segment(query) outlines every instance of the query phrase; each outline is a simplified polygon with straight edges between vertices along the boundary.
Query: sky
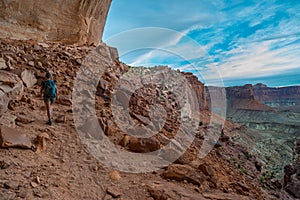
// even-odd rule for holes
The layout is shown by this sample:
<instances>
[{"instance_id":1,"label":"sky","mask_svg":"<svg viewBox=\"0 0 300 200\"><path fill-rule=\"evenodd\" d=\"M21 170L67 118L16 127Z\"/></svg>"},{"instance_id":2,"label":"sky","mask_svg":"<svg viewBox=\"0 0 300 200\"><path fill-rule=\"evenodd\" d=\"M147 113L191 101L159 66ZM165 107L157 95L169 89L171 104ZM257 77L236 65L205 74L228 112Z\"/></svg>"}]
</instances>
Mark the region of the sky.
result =
<instances>
[{"instance_id":1,"label":"sky","mask_svg":"<svg viewBox=\"0 0 300 200\"><path fill-rule=\"evenodd\" d=\"M174 0L113 0L108 16L104 32L103 41L110 45L118 48L121 61L131 66L148 66L165 65L181 71L192 72L203 82L207 85L221 85L230 86L261 83L274 87L300 85L300 0L188 0L184 1Z\"/></svg>"}]
</instances>

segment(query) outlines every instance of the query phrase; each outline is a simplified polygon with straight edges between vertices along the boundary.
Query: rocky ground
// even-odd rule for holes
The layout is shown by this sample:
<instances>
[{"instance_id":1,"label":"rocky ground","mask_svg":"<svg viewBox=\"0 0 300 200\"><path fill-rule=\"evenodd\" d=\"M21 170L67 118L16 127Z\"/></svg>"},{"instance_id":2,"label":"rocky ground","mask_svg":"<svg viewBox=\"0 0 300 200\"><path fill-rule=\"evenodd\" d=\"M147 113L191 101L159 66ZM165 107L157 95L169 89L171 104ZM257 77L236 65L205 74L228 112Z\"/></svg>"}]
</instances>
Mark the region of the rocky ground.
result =
<instances>
[{"instance_id":1,"label":"rocky ground","mask_svg":"<svg viewBox=\"0 0 300 200\"><path fill-rule=\"evenodd\" d=\"M108 158L96 159L90 151L89 144L86 140L98 141L103 139L104 135L119 149L138 153L145 153L155 150L168 143L170 139L174 138L179 125L177 106L168 94L162 101L167 108L167 116L165 125L161 127L160 136L154 136L146 140L138 140L134 137L129 137L122 132L122 127L117 127L112 115L113 89L121 74L129 70L127 66L117 61L115 52L104 45L96 48L78 47L53 44L7 40L0 40L1 110L1 122L2 147L0 151L0 199L134 199L262 199L294 199L276 187L269 190L260 178L262 165L254 156L250 155L247 148L233 142L233 138L248 130L244 127L227 121L221 139L222 145L217 145L203 160L197 157L206 132L211 114L205 111L201 112L203 121L196 130L196 136L186 153L169 166L147 173L132 173L115 170L117 164L103 165ZM97 51L102 64L109 71L103 75L96 91L95 104L97 119L104 133L103 137L98 138L97 130L86 122L89 137L82 138L76 129L77 125L74 121L73 114L77 112L72 106L72 92L76 74L85 63L84 58L93 49ZM46 71L51 71L59 89L59 96L57 101L53 106L53 116L55 120L52 126L46 125L46 113L42 98L39 94L40 84ZM149 89L148 97L154 101L153 92L157 86L154 86L135 94L130 101L130 115L137 124L150 124L148 115L149 109L146 102L141 96ZM19 144L22 148L5 147ZM120 99L128 98L123 94L119 94ZM87 111L89 111L89 105L85 103ZM139 166L132 165L133 170Z\"/></svg>"}]
</instances>

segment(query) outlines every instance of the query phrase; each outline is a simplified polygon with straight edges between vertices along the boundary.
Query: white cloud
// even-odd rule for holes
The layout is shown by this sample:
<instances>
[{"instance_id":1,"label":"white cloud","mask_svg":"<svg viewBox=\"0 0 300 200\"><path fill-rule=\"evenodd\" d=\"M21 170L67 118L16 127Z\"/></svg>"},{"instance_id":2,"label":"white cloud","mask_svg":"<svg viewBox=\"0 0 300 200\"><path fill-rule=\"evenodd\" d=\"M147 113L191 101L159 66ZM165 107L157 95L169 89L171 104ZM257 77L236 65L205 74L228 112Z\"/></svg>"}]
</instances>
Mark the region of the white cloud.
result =
<instances>
[{"instance_id":1,"label":"white cloud","mask_svg":"<svg viewBox=\"0 0 300 200\"><path fill-rule=\"evenodd\" d=\"M175 31L167 29L152 27L141 29L136 29L122 33L108 40L110 44L118 43L123 40L127 45L123 47L127 48L119 48L119 53L121 57L127 56L129 54L133 54L129 56L131 61L129 63L130 65L139 66L143 64L149 66L147 63L158 63L162 65L167 64L171 65L177 62L178 63L186 61L195 60L201 57L208 57L206 50L209 48L208 45L204 46L203 47L194 40L186 35L200 26L193 26L182 33ZM140 55L142 51L146 52ZM135 55L137 57L134 59L133 59Z\"/></svg>"},{"instance_id":2,"label":"white cloud","mask_svg":"<svg viewBox=\"0 0 300 200\"><path fill-rule=\"evenodd\" d=\"M147 53L142 55L142 56L139 57L131 63L128 65L135 66L141 66L145 64L145 63L149 63L151 58L153 57L153 51L151 51Z\"/></svg>"},{"instance_id":3,"label":"white cloud","mask_svg":"<svg viewBox=\"0 0 300 200\"><path fill-rule=\"evenodd\" d=\"M217 67L221 75L225 79L239 79L253 77L258 77L269 76L279 74L285 71L296 69L300 69L300 64L298 56L296 56L300 54L300 49L295 49L295 45L291 45L287 47L273 50L269 48L275 43L281 41L267 41L259 43L254 43L246 44L242 47L233 50L227 53L231 55L229 58L222 63L219 63ZM205 72L210 79L216 78L208 74L211 74L211 69Z\"/></svg>"}]
</instances>

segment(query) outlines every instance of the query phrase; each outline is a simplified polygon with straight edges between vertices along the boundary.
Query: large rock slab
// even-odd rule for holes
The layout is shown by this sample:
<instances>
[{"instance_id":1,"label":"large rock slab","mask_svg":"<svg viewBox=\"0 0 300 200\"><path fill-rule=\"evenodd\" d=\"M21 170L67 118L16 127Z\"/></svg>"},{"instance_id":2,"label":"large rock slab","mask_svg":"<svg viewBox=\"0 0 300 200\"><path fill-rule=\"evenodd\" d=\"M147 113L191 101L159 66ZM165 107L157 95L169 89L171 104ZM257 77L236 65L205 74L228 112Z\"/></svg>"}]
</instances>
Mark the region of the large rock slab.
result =
<instances>
[{"instance_id":1,"label":"large rock slab","mask_svg":"<svg viewBox=\"0 0 300 200\"><path fill-rule=\"evenodd\" d=\"M107 15L112 0L87 1L85 0L71 0L61 1L43 0L45 1L35 0L18 1L12 0L0 0L0 20L1 26L0 33L0 37L5 38L11 38L24 40L31 39L41 41L45 41L58 42L70 44L98 44L101 40Z\"/></svg>"},{"instance_id":2,"label":"large rock slab","mask_svg":"<svg viewBox=\"0 0 300 200\"><path fill-rule=\"evenodd\" d=\"M191 190L184 188L172 183L154 183L149 185L148 186L148 190L152 197L156 200L170 200L168 199L177 200L181 200L185 199L194 200L200 200L205 199L201 194Z\"/></svg>"},{"instance_id":3,"label":"large rock slab","mask_svg":"<svg viewBox=\"0 0 300 200\"><path fill-rule=\"evenodd\" d=\"M0 117L0 126L3 125L13 128L15 128L16 122L15 124L17 117L7 112L5 113L1 116Z\"/></svg>"},{"instance_id":4,"label":"large rock slab","mask_svg":"<svg viewBox=\"0 0 300 200\"><path fill-rule=\"evenodd\" d=\"M293 196L297 198L297 199L300 198L300 189L299 191L300 185L300 180L298 179L294 176L293 175L292 180L286 187L287 192L291 194Z\"/></svg>"},{"instance_id":5,"label":"large rock slab","mask_svg":"<svg viewBox=\"0 0 300 200\"><path fill-rule=\"evenodd\" d=\"M33 86L37 83L37 80L33 72L29 70L27 70L25 69L21 74L21 78L27 88L31 88Z\"/></svg>"},{"instance_id":6,"label":"large rock slab","mask_svg":"<svg viewBox=\"0 0 300 200\"><path fill-rule=\"evenodd\" d=\"M72 101L70 97L66 95L61 95L60 97L59 95L58 102L58 103L62 104L60 105L71 106L72 105Z\"/></svg>"},{"instance_id":7,"label":"large rock slab","mask_svg":"<svg viewBox=\"0 0 300 200\"><path fill-rule=\"evenodd\" d=\"M2 69L6 69L7 67L5 60L2 58L0 58L0 71Z\"/></svg>"},{"instance_id":8,"label":"large rock slab","mask_svg":"<svg viewBox=\"0 0 300 200\"><path fill-rule=\"evenodd\" d=\"M180 181L187 181L194 184L201 185L207 178L203 173L198 171L192 167L187 165L173 164L171 165L169 165L168 169L163 173L163 177L169 179Z\"/></svg>"},{"instance_id":9,"label":"large rock slab","mask_svg":"<svg viewBox=\"0 0 300 200\"><path fill-rule=\"evenodd\" d=\"M1 91L6 94L6 96L10 99L15 99L19 97L22 94L23 90L23 84L20 78L15 74L5 71L0 70L0 91Z\"/></svg>"},{"instance_id":10,"label":"large rock slab","mask_svg":"<svg viewBox=\"0 0 300 200\"><path fill-rule=\"evenodd\" d=\"M10 99L16 99L20 97L23 91L23 84L19 77L17 75L10 73L6 71L0 70L0 115L1 115L7 110L8 104Z\"/></svg>"},{"instance_id":11,"label":"large rock slab","mask_svg":"<svg viewBox=\"0 0 300 200\"><path fill-rule=\"evenodd\" d=\"M139 153L146 153L153 152L159 149L160 149L160 144L158 140L154 138L142 138L132 137L126 134L120 143L121 145L131 151Z\"/></svg>"},{"instance_id":12,"label":"large rock slab","mask_svg":"<svg viewBox=\"0 0 300 200\"><path fill-rule=\"evenodd\" d=\"M9 98L7 96L4 92L0 90L0 117L8 108Z\"/></svg>"},{"instance_id":13,"label":"large rock slab","mask_svg":"<svg viewBox=\"0 0 300 200\"><path fill-rule=\"evenodd\" d=\"M27 135L18 131L18 130L3 125L3 126L0 127L0 147L4 148L15 147L22 148L31 149L33 145L31 141Z\"/></svg>"},{"instance_id":14,"label":"large rock slab","mask_svg":"<svg viewBox=\"0 0 300 200\"><path fill-rule=\"evenodd\" d=\"M104 135L103 131L100 126L99 123L99 119L98 119L95 117L89 117L91 118L87 119L85 123L77 129L79 130L81 135L83 138L87 138L99 140L102 140Z\"/></svg>"},{"instance_id":15,"label":"large rock slab","mask_svg":"<svg viewBox=\"0 0 300 200\"><path fill-rule=\"evenodd\" d=\"M254 199L246 196L245 196L234 194L218 192L204 192L203 195L206 198L204 199L220 200L234 200L232 199L241 200L249 200Z\"/></svg>"}]
</instances>

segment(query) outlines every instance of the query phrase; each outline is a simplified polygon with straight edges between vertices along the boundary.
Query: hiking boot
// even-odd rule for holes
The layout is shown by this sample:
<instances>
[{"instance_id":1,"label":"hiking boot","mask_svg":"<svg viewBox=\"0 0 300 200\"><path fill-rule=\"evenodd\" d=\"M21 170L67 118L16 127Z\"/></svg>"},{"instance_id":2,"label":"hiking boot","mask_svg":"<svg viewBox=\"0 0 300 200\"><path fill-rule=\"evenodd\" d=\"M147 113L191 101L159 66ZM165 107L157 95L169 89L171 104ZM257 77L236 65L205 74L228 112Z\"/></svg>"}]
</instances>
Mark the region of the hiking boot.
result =
<instances>
[{"instance_id":1,"label":"hiking boot","mask_svg":"<svg viewBox=\"0 0 300 200\"><path fill-rule=\"evenodd\" d=\"M45 124L49 125L52 125L52 120L51 119Z\"/></svg>"}]
</instances>

